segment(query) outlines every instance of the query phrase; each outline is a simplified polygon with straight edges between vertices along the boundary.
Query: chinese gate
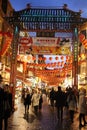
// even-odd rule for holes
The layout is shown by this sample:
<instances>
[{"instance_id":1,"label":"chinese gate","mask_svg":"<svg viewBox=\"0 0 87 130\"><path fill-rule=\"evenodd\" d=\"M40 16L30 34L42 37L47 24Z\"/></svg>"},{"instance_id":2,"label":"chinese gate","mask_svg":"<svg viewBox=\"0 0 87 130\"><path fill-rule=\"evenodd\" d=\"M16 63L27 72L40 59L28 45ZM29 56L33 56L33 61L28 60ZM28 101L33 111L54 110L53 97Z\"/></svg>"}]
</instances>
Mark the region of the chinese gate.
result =
<instances>
[{"instance_id":1,"label":"chinese gate","mask_svg":"<svg viewBox=\"0 0 87 130\"><path fill-rule=\"evenodd\" d=\"M6 21L8 21L10 25L14 28L14 36L12 46L13 44L12 50L13 48L12 59L12 63L11 68L12 66L11 73L11 82L13 85L13 87L15 87L16 73L16 67L17 59L16 59L18 43L19 33L20 31L35 32L36 32L36 36L42 37L46 37L46 36L50 37L54 37L55 32L67 32L65 33L71 32L73 35L73 61L72 76L74 80L73 83L74 87L75 85L77 89L78 87L78 52L78 35L79 27L85 22L87 22L87 19L85 18L81 18L81 12L75 12L66 8L66 6L64 6L61 8L52 9L48 8L27 8L23 10L19 11L14 11L12 16L10 17L5 17Z\"/></svg>"}]
</instances>

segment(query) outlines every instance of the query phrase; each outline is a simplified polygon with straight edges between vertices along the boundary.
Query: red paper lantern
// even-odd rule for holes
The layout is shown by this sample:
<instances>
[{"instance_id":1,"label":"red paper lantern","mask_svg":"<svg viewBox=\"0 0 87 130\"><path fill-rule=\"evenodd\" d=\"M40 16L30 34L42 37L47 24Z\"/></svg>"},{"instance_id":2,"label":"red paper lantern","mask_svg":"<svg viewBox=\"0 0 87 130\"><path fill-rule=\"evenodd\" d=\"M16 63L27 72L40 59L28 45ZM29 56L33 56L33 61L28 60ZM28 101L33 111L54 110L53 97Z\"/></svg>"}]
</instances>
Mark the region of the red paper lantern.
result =
<instances>
[{"instance_id":1,"label":"red paper lantern","mask_svg":"<svg viewBox=\"0 0 87 130\"><path fill-rule=\"evenodd\" d=\"M60 57L55 57L56 60L60 59L58 58Z\"/></svg>"},{"instance_id":2,"label":"red paper lantern","mask_svg":"<svg viewBox=\"0 0 87 130\"><path fill-rule=\"evenodd\" d=\"M43 57L44 62L46 59L46 57Z\"/></svg>"},{"instance_id":3,"label":"red paper lantern","mask_svg":"<svg viewBox=\"0 0 87 130\"><path fill-rule=\"evenodd\" d=\"M64 56L61 56L61 60L64 60Z\"/></svg>"},{"instance_id":4,"label":"red paper lantern","mask_svg":"<svg viewBox=\"0 0 87 130\"><path fill-rule=\"evenodd\" d=\"M49 57L49 60L52 60L52 57Z\"/></svg>"}]
</instances>

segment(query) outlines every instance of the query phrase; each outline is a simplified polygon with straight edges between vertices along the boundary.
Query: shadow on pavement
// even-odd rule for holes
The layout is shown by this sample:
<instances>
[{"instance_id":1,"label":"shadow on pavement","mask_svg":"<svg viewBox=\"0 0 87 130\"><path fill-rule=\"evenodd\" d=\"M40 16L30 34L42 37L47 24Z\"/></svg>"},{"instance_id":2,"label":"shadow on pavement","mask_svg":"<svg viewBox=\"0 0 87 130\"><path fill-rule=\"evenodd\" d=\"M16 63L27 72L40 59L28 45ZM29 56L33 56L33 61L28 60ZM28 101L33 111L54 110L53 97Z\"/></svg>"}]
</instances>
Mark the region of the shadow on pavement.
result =
<instances>
[{"instance_id":1,"label":"shadow on pavement","mask_svg":"<svg viewBox=\"0 0 87 130\"><path fill-rule=\"evenodd\" d=\"M32 123L35 119L36 117L32 114L27 113L23 115L25 116L23 117L28 123Z\"/></svg>"}]
</instances>

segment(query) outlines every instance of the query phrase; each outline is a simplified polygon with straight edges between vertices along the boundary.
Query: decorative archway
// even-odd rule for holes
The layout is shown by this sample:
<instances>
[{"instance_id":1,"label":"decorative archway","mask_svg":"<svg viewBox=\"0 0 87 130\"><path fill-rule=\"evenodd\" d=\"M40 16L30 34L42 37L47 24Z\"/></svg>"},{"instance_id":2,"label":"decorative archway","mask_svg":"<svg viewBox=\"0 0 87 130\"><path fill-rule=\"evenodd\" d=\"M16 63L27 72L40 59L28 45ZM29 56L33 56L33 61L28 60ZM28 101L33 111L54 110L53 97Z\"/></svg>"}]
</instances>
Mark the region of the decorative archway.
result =
<instances>
[{"instance_id":1,"label":"decorative archway","mask_svg":"<svg viewBox=\"0 0 87 130\"><path fill-rule=\"evenodd\" d=\"M11 73L11 77L14 76L11 79L11 84L13 84L13 88L15 88L15 80L14 80L16 77L16 69L17 57L16 59L17 53L18 39L19 35L19 31L36 32L36 36L40 36L40 37L44 36L45 37L49 36L50 37L54 37L54 33L57 32L72 32L73 34L73 63L72 74L74 81L73 80L73 85L77 87L75 88L78 88L78 76L77 78L78 72L78 37L78 30L79 26L83 24L85 22L87 22L87 18L81 18L81 12L77 12L67 9L64 5L63 8L56 8L58 9L48 8L50 9L43 7L45 8L27 8L23 10L13 12L13 16L9 17L5 17L5 18L14 29L13 46L12 58Z\"/></svg>"}]
</instances>

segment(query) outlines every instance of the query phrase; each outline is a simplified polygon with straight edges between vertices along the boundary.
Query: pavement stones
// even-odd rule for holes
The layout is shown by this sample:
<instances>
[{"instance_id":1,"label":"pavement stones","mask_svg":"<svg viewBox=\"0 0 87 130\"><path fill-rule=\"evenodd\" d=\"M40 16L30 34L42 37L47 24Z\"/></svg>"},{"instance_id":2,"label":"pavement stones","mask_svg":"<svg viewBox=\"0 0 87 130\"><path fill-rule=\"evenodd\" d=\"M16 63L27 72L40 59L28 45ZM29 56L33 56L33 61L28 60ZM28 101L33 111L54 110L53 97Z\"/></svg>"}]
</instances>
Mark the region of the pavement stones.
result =
<instances>
[{"instance_id":1,"label":"pavement stones","mask_svg":"<svg viewBox=\"0 0 87 130\"><path fill-rule=\"evenodd\" d=\"M33 110L31 105L29 111L26 115L24 112L26 111L24 111L24 107L23 103L19 102L21 101L19 99L18 108L9 119L8 124L8 130L79 130L78 114L78 113L75 114L74 121L73 123L70 122L68 114L67 115L65 111L64 117L62 122L57 120L56 108L51 108L51 106L46 103L48 102L43 102L43 106L41 111L39 111L37 116L35 115ZM87 130L87 126L86 126L82 128L80 129L82 130Z\"/></svg>"}]
</instances>

